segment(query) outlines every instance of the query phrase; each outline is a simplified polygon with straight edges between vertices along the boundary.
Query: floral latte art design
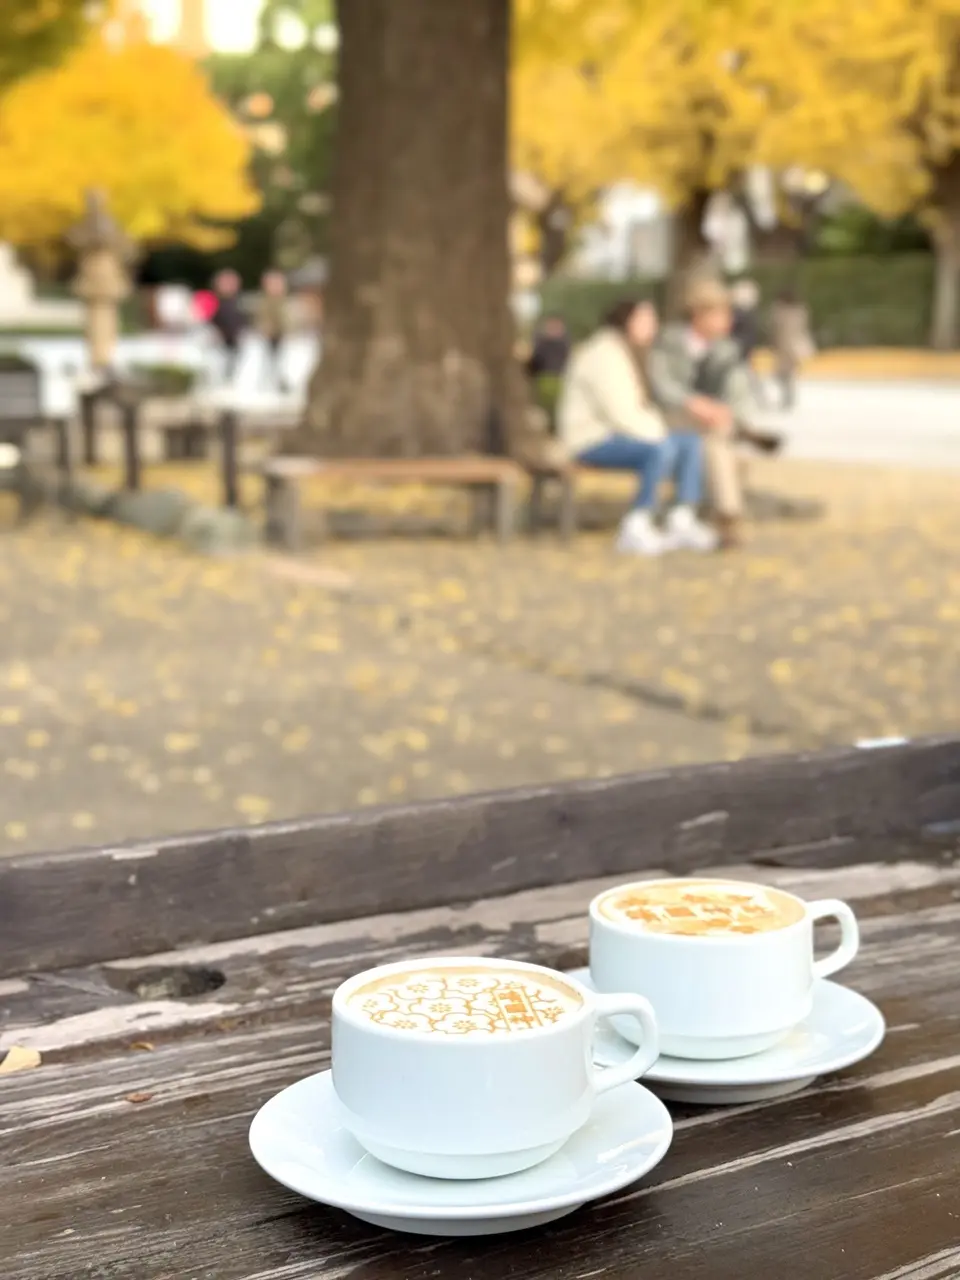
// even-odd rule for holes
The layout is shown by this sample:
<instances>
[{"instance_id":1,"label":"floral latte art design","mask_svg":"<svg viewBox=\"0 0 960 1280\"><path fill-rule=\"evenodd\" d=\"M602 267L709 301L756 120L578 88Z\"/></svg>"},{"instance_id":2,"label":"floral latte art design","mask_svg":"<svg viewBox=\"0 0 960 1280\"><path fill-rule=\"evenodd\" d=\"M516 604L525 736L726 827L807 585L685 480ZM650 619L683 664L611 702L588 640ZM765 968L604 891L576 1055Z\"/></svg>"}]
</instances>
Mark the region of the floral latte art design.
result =
<instances>
[{"instance_id":1,"label":"floral latte art design","mask_svg":"<svg viewBox=\"0 0 960 1280\"><path fill-rule=\"evenodd\" d=\"M434 970L393 975L370 982L351 994L348 1007L355 1014L362 1014L373 1023L394 1029L451 1036L514 1034L551 1026L581 1010L583 1001L576 991L559 981L555 984L529 973L494 970L484 971L464 969L439 972Z\"/></svg>"}]
</instances>

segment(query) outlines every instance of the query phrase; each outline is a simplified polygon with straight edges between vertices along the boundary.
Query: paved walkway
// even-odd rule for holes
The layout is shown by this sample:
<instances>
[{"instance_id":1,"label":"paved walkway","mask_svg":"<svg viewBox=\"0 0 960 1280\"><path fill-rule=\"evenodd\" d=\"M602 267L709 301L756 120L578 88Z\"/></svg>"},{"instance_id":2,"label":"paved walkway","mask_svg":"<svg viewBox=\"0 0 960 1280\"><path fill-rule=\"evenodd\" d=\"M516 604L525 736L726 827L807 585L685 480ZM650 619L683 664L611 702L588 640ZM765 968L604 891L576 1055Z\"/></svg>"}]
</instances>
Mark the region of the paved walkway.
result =
<instances>
[{"instance_id":1,"label":"paved walkway","mask_svg":"<svg viewBox=\"0 0 960 1280\"><path fill-rule=\"evenodd\" d=\"M786 415L775 413L767 416L780 424L788 436L790 457L825 460L869 461L919 467L960 469L960 382L927 381L831 380L819 378L802 381L797 409Z\"/></svg>"}]
</instances>

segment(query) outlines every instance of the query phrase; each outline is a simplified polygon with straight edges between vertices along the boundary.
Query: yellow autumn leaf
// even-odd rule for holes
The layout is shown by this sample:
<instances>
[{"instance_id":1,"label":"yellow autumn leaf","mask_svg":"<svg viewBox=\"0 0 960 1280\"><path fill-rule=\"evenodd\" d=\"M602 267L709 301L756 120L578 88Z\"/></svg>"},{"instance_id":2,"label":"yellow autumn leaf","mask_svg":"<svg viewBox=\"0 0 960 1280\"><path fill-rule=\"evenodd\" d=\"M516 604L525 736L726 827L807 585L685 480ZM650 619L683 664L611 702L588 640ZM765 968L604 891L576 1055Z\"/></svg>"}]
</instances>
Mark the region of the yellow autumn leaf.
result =
<instances>
[{"instance_id":1,"label":"yellow autumn leaf","mask_svg":"<svg viewBox=\"0 0 960 1280\"><path fill-rule=\"evenodd\" d=\"M794 670L790 661L784 658L780 658L775 660L768 665L768 673L775 684L783 685L790 684L794 682Z\"/></svg>"},{"instance_id":2,"label":"yellow autumn leaf","mask_svg":"<svg viewBox=\"0 0 960 1280\"><path fill-rule=\"evenodd\" d=\"M256 819L264 819L271 811L273 806L269 799L256 795L242 795L236 801L236 810L247 818Z\"/></svg>"},{"instance_id":3,"label":"yellow autumn leaf","mask_svg":"<svg viewBox=\"0 0 960 1280\"><path fill-rule=\"evenodd\" d=\"M0 1064L0 1074L10 1074L24 1070L33 1069L41 1065L42 1060L41 1053L36 1049L13 1045L7 1052Z\"/></svg>"}]
</instances>

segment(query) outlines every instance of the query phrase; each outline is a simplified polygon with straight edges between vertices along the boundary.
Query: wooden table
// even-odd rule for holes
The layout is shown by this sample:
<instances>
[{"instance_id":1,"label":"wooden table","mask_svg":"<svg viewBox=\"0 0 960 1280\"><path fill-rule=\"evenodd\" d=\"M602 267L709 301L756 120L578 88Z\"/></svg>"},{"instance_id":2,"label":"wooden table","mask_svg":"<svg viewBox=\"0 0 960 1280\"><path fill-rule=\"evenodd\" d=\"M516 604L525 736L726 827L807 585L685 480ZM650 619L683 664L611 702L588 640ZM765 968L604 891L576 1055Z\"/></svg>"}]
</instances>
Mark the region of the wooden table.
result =
<instances>
[{"instance_id":1,"label":"wooden table","mask_svg":"<svg viewBox=\"0 0 960 1280\"><path fill-rule=\"evenodd\" d=\"M39 1047L43 1065L0 1077L0 1253L10 1280L427 1280L668 1277L672 1280L949 1280L960 1266L960 741L934 740L901 747L716 766L105 849L0 860L0 1041ZM586 959L585 903L597 889L639 872L720 869L817 896L840 895L856 905L864 942L848 981L882 1006L888 1037L874 1057L791 1098L718 1110L673 1107L677 1136L665 1160L646 1180L548 1227L514 1236L447 1242L388 1234L290 1194L261 1174L248 1153L245 1134L254 1111L276 1090L327 1065L329 997L341 979L369 964L432 951L483 952L573 967Z\"/></svg>"}]
</instances>

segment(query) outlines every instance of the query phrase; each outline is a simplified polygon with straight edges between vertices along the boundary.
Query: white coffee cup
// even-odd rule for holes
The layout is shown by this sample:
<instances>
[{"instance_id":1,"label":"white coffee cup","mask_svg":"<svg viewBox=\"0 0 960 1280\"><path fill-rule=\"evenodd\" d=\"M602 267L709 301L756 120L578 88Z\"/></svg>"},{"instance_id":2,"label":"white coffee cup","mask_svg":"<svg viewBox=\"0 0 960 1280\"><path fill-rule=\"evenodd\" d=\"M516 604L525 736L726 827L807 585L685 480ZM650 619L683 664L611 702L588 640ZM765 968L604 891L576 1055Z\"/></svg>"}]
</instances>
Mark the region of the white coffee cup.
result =
<instances>
[{"instance_id":1,"label":"white coffee cup","mask_svg":"<svg viewBox=\"0 0 960 1280\"><path fill-rule=\"evenodd\" d=\"M459 956L414 959L367 970L343 983L334 994L332 1016L332 1080L344 1125L368 1152L385 1163L420 1175L453 1179L493 1178L531 1167L552 1155L588 1120L595 1097L642 1075L659 1056L656 1023L648 1001L635 994L597 995L573 979L540 966L509 960ZM628 1062L616 1068L595 1068L591 1056L596 1021L617 1013L638 1021L640 1048Z\"/></svg>"},{"instance_id":2,"label":"white coffee cup","mask_svg":"<svg viewBox=\"0 0 960 1280\"><path fill-rule=\"evenodd\" d=\"M598 992L631 991L647 996L656 1014L662 1054L689 1059L725 1059L750 1055L771 1048L811 1012L814 981L836 973L855 957L859 943L858 923L849 905L835 899L806 903L792 894L743 882L696 878L636 882L605 891L590 903L590 974ZM842 928L839 948L823 959L814 959L814 921L835 918ZM635 1041L633 1026L620 1018L615 1025L628 1040Z\"/></svg>"}]
</instances>

